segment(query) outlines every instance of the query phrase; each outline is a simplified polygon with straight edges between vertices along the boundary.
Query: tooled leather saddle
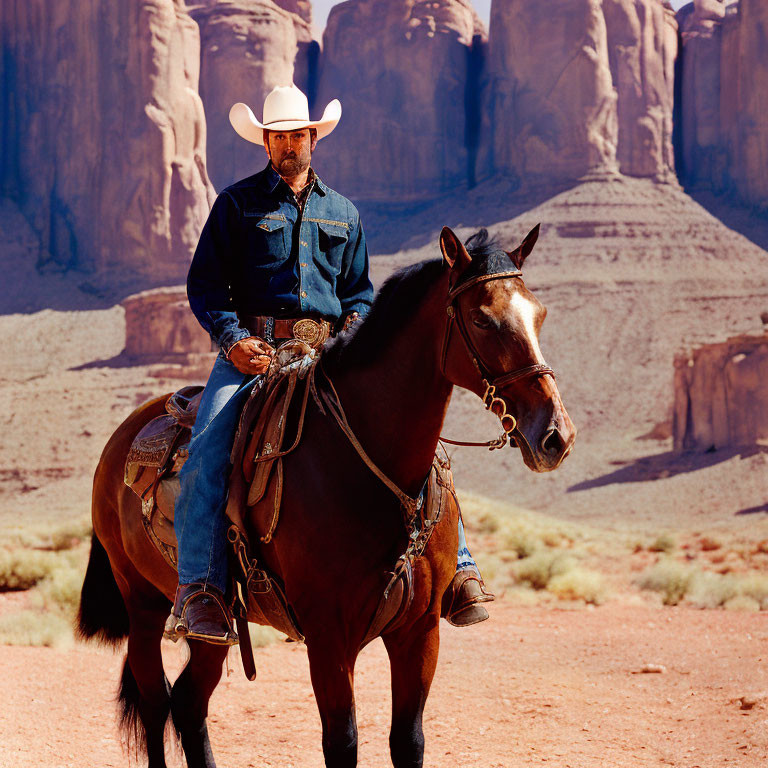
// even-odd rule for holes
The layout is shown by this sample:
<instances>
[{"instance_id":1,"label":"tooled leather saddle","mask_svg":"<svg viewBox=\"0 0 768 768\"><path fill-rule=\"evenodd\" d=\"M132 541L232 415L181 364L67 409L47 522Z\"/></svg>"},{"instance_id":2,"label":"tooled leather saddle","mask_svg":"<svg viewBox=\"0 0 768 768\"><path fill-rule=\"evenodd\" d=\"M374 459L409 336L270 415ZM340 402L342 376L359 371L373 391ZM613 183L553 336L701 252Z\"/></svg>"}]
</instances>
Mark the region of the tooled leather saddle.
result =
<instances>
[{"instance_id":1,"label":"tooled leather saddle","mask_svg":"<svg viewBox=\"0 0 768 768\"><path fill-rule=\"evenodd\" d=\"M300 444L305 414L311 397L319 403L316 386L316 359L310 347L298 341L281 345L262 386L255 387L242 412L232 454L234 469L231 477L227 514L232 522L229 531L231 573L233 577L232 603L242 641L247 637L247 622L273 626L298 642L304 639L299 623L286 598L282 582L260 562L260 547L270 542L278 525L284 479L283 458ZM185 387L167 398L166 413L152 420L138 433L128 453L125 470L125 482L142 500L142 519L146 533L171 567L177 568L177 546L173 522L175 500L179 490L178 472L188 456L188 442L202 393L202 387ZM449 462L436 458L409 523L408 547L388 575L388 582L362 645L402 622L413 599L413 562L425 549L434 527L445 515L450 503L456 503Z\"/></svg>"}]
</instances>

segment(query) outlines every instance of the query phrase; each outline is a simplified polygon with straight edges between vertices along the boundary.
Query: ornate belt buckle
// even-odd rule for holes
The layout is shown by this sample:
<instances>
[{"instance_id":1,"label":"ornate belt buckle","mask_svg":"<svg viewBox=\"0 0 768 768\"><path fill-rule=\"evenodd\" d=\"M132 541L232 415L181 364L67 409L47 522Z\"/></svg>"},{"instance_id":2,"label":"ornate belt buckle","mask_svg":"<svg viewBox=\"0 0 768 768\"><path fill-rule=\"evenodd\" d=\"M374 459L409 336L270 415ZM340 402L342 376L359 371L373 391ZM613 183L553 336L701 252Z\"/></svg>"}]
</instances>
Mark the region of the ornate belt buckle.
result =
<instances>
[{"instance_id":1,"label":"ornate belt buckle","mask_svg":"<svg viewBox=\"0 0 768 768\"><path fill-rule=\"evenodd\" d=\"M292 330L294 337L299 340L304 342L310 346L315 347L322 341L323 330L323 326L319 323L311 319L302 319L294 323Z\"/></svg>"}]
</instances>

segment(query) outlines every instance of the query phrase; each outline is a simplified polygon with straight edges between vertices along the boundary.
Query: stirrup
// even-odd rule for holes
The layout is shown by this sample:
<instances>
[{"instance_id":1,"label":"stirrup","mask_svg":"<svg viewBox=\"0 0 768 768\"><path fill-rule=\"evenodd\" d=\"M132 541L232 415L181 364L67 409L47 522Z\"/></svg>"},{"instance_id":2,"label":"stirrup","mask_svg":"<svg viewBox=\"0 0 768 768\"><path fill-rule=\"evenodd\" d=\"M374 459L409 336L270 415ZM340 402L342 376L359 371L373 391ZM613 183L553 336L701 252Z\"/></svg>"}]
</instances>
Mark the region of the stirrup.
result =
<instances>
[{"instance_id":1,"label":"stirrup","mask_svg":"<svg viewBox=\"0 0 768 768\"><path fill-rule=\"evenodd\" d=\"M473 568L466 568L456 572L451 583L443 598L443 609L442 614L451 625L459 627L470 626L488 619L489 615L487 611L481 604L495 600L495 596L486 589L483 581L478 571Z\"/></svg>"},{"instance_id":2,"label":"stirrup","mask_svg":"<svg viewBox=\"0 0 768 768\"><path fill-rule=\"evenodd\" d=\"M232 615L224 600L224 596L217 588L196 583L179 586L173 610L166 623L163 636L175 642L180 638L193 639L220 645L233 645L238 643L238 636L232 625Z\"/></svg>"}]
</instances>

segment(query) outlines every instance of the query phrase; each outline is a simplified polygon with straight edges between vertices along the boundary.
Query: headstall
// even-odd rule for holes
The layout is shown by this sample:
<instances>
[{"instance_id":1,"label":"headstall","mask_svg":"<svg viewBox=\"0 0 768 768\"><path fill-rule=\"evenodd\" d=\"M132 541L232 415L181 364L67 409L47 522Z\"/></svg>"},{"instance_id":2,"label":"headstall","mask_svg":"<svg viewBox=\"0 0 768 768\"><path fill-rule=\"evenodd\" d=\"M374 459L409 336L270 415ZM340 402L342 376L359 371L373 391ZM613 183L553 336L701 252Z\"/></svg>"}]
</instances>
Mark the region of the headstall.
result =
<instances>
[{"instance_id":1,"label":"headstall","mask_svg":"<svg viewBox=\"0 0 768 768\"><path fill-rule=\"evenodd\" d=\"M517 421L514 415L508 412L505 401L496 395L496 391L507 385L525 378L550 374L554 379L554 371L545 363L530 365L494 376L483 360L467 331L463 316L457 302L458 297L464 292L477 284L494 280L515 277L522 277L522 272L516 269L475 277L463 283L451 287L448 294L446 308L447 320L441 356L441 371L445 377L447 359L453 327L456 325L484 388L482 399L485 409L495 414L501 422L504 431L500 437L495 440L481 443L474 442L456 441L441 437L443 442L461 446L481 446L494 450L504 447L517 427Z\"/></svg>"}]
</instances>

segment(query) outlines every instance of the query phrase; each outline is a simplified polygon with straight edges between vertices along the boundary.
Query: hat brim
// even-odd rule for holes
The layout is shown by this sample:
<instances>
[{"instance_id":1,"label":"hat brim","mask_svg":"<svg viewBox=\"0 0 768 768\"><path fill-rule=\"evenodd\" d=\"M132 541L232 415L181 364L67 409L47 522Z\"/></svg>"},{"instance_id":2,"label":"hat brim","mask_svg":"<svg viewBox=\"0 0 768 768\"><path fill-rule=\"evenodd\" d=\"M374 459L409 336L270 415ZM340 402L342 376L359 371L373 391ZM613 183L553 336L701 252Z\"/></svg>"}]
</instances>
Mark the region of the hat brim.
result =
<instances>
[{"instance_id":1,"label":"hat brim","mask_svg":"<svg viewBox=\"0 0 768 768\"><path fill-rule=\"evenodd\" d=\"M291 131L302 130L306 128L316 128L318 139L326 137L334 130L340 119L342 111L341 102L335 99L326 106L322 118L317 121L290 120L271 123L266 125L257 120L251 109L244 103L239 102L233 105L229 113L230 122L236 132L247 141L264 146L263 135L263 130L278 131Z\"/></svg>"}]
</instances>

